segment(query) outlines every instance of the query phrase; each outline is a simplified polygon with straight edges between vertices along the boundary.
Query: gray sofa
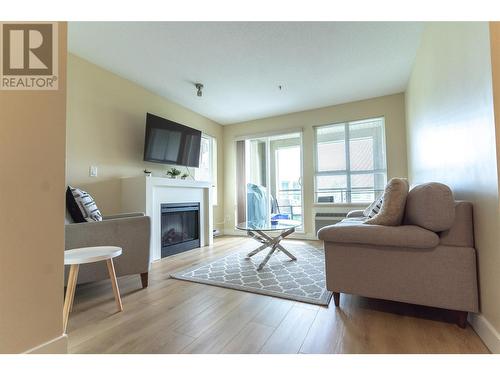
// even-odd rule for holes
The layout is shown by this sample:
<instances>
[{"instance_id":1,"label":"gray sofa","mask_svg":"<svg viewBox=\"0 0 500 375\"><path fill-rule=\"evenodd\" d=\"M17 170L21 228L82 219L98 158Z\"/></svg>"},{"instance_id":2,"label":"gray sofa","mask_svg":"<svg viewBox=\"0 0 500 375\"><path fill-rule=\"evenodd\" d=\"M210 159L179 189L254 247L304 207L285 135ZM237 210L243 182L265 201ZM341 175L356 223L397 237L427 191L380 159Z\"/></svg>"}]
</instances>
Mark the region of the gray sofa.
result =
<instances>
[{"instance_id":1,"label":"gray sofa","mask_svg":"<svg viewBox=\"0 0 500 375\"><path fill-rule=\"evenodd\" d=\"M142 213L130 213L104 217L101 222L69 223L68 219L65 228L65 249L93 246L118 246L122 248L123 254L113 260L117 276L140 274L143 289L148 286L148 273L150 265L150 218ZM98 262L79 266L78 284L102 280L109 278L106 262ZM66 266L65 275L65 286L67 281L70 266Z\"/></svg>"},{"instance_id":2,"label":"gray sofa","mask_svg":"<svg viewBox=\"0 0 500 375\"><path fill-rule=\"evenodd\" d=\"M334 292L335 305L339 306L341 293L345 293L387 300L391 300L452 310L456 313L457 324L464 328L466 324L467 312L479 312L476 264L476 251L474 247L472 203L454 200L450 189L443 184L431 183L415 187L409 193L406 201L405 216L402 226L384 226L363 224L362 211L352 211L345 220L335 225L322 228L318 233L318 237L324 241L326 264L326 277L327 289Z\"/></svg>"}]
</instances>

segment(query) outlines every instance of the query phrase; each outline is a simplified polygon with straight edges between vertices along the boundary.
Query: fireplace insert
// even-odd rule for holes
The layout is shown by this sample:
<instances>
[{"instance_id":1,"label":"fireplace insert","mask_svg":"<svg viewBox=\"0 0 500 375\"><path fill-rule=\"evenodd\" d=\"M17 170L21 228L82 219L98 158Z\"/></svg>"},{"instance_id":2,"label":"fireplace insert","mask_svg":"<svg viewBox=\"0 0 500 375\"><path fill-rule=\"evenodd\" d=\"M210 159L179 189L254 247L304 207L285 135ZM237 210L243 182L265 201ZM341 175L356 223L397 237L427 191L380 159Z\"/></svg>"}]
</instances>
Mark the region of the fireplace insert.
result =
<instances>
[{"instance_id":1,"label":"fireplace insert","mask_svg":"<svg viewBox=\"0 0 500 375\"><path fill-rule=\"evenodd\" d=\"M200 230L199 219L200 203L176 203L174 204L161 204L161 258L165 257L185 251L200 247Z\"/></svg>"}]
</instances>

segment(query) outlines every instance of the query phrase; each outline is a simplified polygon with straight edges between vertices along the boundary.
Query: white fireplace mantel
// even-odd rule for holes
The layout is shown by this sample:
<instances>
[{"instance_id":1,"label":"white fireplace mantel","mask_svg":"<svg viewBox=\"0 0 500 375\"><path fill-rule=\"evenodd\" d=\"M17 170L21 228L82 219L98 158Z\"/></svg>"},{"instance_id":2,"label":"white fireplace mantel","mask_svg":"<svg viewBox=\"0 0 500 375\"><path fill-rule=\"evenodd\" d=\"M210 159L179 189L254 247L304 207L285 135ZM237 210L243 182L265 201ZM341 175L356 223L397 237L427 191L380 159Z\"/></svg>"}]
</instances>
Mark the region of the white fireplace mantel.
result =
<instances>
[{"instance_id":1,"label":"white fireplace mantel","mask_svg":"<svg viewBox=\"0 0 500 375\"><path fill-rule=\"evenodd\" d=\"M143 212L151 218L151 239L150 255L152 262L161 258L161 204L174 203L200 203L199 225L200 231L200 246L207 246L213 244L213 219L211 193L211 184L207 182L147 176L121 178L121 206L123 212Z\"/></svg>"}]
</instances>

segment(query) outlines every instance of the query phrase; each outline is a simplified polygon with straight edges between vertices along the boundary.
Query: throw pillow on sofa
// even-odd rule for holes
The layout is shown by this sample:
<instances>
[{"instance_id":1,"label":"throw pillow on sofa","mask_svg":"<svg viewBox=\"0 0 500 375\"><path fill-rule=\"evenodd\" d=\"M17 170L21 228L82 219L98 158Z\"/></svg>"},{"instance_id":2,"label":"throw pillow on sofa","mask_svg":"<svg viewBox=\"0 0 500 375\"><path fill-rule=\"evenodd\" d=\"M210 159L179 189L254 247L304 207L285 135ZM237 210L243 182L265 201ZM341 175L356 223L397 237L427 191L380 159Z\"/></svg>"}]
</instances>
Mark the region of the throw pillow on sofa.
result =
<instances>
[{"instance_id":1,"label":"throw pillow on sofa","mask_svg":"<svg viewBox=\"0 0 500 375\"><path fill-rule=\"evenodd\" d=\"M375 199L363 212L363 216L366 218L371 218L378 214L382 205L383 201L383 193L379 198Z\"/></svg>"},{"instance_id":2,"label":"throw pillow on sofa","mask_svg":"<svg viewBox=\"0 0 500 375\"><path fill-rule=\"evenodd\" d=\"M407 179L393 178L387 184L384 190L384 193L382 197L382 204L379 212L373 217L366 220L365 223L370 224L390 226L399 226L403 219L407 197L409 189L409 185Z\"/></svg>"},{"instance_id":3,"label":"throw pillow on sofa","mask_svg":"<svg viewBox=\"0 0 500 375\"><path fill-rule=\"evenodd\" d=\"M80 189L68 186L66 193L66 205L69 212L75 223L88 222L98 221L102 221L102 216L94 200L90 194Z\"/></svg>"}]
</instances>

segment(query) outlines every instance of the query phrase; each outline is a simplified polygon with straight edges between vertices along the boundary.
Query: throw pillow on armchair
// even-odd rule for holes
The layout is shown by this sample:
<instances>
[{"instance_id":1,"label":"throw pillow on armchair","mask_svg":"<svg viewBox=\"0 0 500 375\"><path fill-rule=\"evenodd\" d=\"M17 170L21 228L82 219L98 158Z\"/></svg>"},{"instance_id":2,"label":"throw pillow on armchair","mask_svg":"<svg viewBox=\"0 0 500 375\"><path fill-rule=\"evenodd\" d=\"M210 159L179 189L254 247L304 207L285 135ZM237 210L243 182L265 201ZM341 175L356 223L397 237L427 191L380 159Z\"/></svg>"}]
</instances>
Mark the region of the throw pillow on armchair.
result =
<instances>
[{"instance_id":1,"label":"throw pillow on armchair","mask_svg":"<svg viewBox=\"0 0 500 375\"><path fill-rule=\"evenodd\" d=\"M80 189L68 186L66 193L66 207L75 223L89 222L96 221L102 221L102 217L101 213L96 204L92 196L88 193Z\"/></svg>"}]
</instances>

